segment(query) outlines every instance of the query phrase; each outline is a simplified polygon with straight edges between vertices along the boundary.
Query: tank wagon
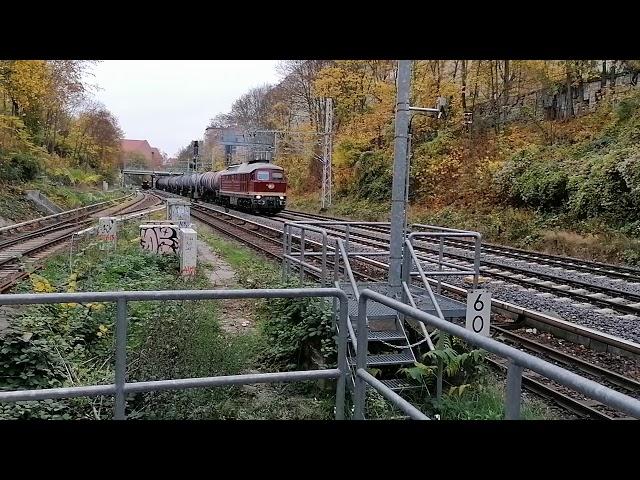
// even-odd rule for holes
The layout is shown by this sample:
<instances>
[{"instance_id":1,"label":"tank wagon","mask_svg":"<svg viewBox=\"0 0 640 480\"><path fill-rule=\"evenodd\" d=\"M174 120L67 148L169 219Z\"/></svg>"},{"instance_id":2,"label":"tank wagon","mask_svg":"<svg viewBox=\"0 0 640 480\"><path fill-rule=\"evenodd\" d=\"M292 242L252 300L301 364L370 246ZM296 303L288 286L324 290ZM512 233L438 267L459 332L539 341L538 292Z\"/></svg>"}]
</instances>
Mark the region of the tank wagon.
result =
<instances>
[{"instance_id":1,"label":"tank wagon","mask_svg":"<svg viewBox=\"0 0 640 480\"><path fill-rule=\"evenodd\" d=\"M266 161L253 161L230 166L224 170L216 172L195 173L166 177L160 177L156 182L157 189L193 198L198 198L230 208L254 212L275 213L283 210L286 205L287 181L283 168Z\"/></svg>"}]
</instances>

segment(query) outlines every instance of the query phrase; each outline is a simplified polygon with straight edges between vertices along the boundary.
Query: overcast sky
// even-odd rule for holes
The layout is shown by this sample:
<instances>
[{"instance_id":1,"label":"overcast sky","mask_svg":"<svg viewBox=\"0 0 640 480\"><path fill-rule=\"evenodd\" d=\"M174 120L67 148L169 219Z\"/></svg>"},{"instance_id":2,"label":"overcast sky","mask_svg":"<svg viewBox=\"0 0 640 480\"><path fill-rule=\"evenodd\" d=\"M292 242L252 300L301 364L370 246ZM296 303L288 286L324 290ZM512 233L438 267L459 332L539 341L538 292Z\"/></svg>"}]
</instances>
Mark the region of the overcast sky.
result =
<instances>
[{"instance_id":1,"label":"overcast sky","mask_svg":"<svg viewBox=\"0 0 640 480\"><path fill-rule=\"evenodd\" d=\"M100 87L95 96L118 118L126 138L146 140L152 145L172 156L183 146L195 139L201 138L210 119L219 113L229 111L233 102L250 88L268 83L275 84L280 80L275 68L277 61L220 60L186 61L151 60L141 61L126 60L120 61L109 60L97 64L92 70L94 77L89 78L90 82Z\"/></svg>"}]
</instances>

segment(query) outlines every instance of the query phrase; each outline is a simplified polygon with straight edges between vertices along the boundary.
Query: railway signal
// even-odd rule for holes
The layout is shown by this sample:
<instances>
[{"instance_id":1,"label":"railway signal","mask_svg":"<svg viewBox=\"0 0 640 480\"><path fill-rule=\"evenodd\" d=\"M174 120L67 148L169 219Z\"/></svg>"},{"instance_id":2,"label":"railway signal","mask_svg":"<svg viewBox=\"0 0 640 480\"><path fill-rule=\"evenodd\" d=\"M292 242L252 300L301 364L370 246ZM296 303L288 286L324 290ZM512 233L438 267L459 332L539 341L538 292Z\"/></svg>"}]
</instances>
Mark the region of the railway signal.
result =
<instances>
[{"instance_id":1,"label":"railway signal","mask_svg":"<svg viewBox=\"0 0 640 480\"><path fill-rule=\"evenodd\" d=\"M189 163L189 166L188 171L195 172L199 171L198 170L199 146L199 143L196 139L193 142L193 155L192 159Z\"/></svg>"}]
</instances>

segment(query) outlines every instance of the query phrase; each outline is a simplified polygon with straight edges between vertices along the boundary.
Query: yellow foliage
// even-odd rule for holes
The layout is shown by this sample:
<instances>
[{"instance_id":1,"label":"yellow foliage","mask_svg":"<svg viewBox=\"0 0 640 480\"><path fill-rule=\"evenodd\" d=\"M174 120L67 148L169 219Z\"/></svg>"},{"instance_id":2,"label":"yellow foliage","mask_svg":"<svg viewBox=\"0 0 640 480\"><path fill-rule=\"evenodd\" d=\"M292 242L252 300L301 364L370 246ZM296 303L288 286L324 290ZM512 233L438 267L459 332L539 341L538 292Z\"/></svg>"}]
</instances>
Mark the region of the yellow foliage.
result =
<instances>
[{"instance_id":1,"label":"yellow foliage","mask_svg":"<svg viewBox=\"0 0 640 480\"><path fill-rule=\"evenodd\" d=\"M97 334L98 337L101 337L107 333L109 329L108 328L108 327L102 324L98 326L100 327L99 328Z\"/></svg>"},{"instance_id":2,"label":"yellow foliage","mask_svg":"<svg viewBox=\"0 0 640 480\"><path fill-rule=\"evenodd\" d=\"M51 71L46 61L40 60L20 60L8 62L8 74L5 83L5 87L11 97L18 105L22 109L28 108L38 103L47 93L50 81Z\"/></svg>"},{"instance_id":3,"label":"yellow foliage","mask_svg":"<svg viewBox=\"0 0 640 480\"><path fill-rule=\"evenodd\" d=\"M45 277L35 274L31 274L30 277L32 284L34 292L39 293L52 293L56 291L55 289Z\"/></svg>"}]
</instances>

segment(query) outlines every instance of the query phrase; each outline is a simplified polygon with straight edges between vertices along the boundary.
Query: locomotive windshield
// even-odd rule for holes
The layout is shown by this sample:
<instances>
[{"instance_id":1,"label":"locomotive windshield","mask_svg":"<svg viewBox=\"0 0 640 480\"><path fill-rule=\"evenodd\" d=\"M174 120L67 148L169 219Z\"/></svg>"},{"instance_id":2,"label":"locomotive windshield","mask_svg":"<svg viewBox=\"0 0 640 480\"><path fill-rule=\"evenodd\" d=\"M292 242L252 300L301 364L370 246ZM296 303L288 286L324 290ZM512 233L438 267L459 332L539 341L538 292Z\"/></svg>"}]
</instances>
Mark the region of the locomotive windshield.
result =
<instances>
[{"instance_id":1,"label":"locomotive windshield","mask_svg":"<svg viewBox=\"0 0 640 480\"><path fill-rule=\"evenodd\" d=\"M282 180L283 178L283 174L280 172L272 172L272 179L275 180Z\"/></svg>"},{"instance_id":2,"label":"locomotive windshield","mask_svg":"<svg viewBox=\"0 0 640 480\"><path fill-rule=\"evenodd\" d=\"M256 177L258 181L268 181L269 179L269 172L267 171L259 171L256 173Z\"/></svg>"}]
</instances>

